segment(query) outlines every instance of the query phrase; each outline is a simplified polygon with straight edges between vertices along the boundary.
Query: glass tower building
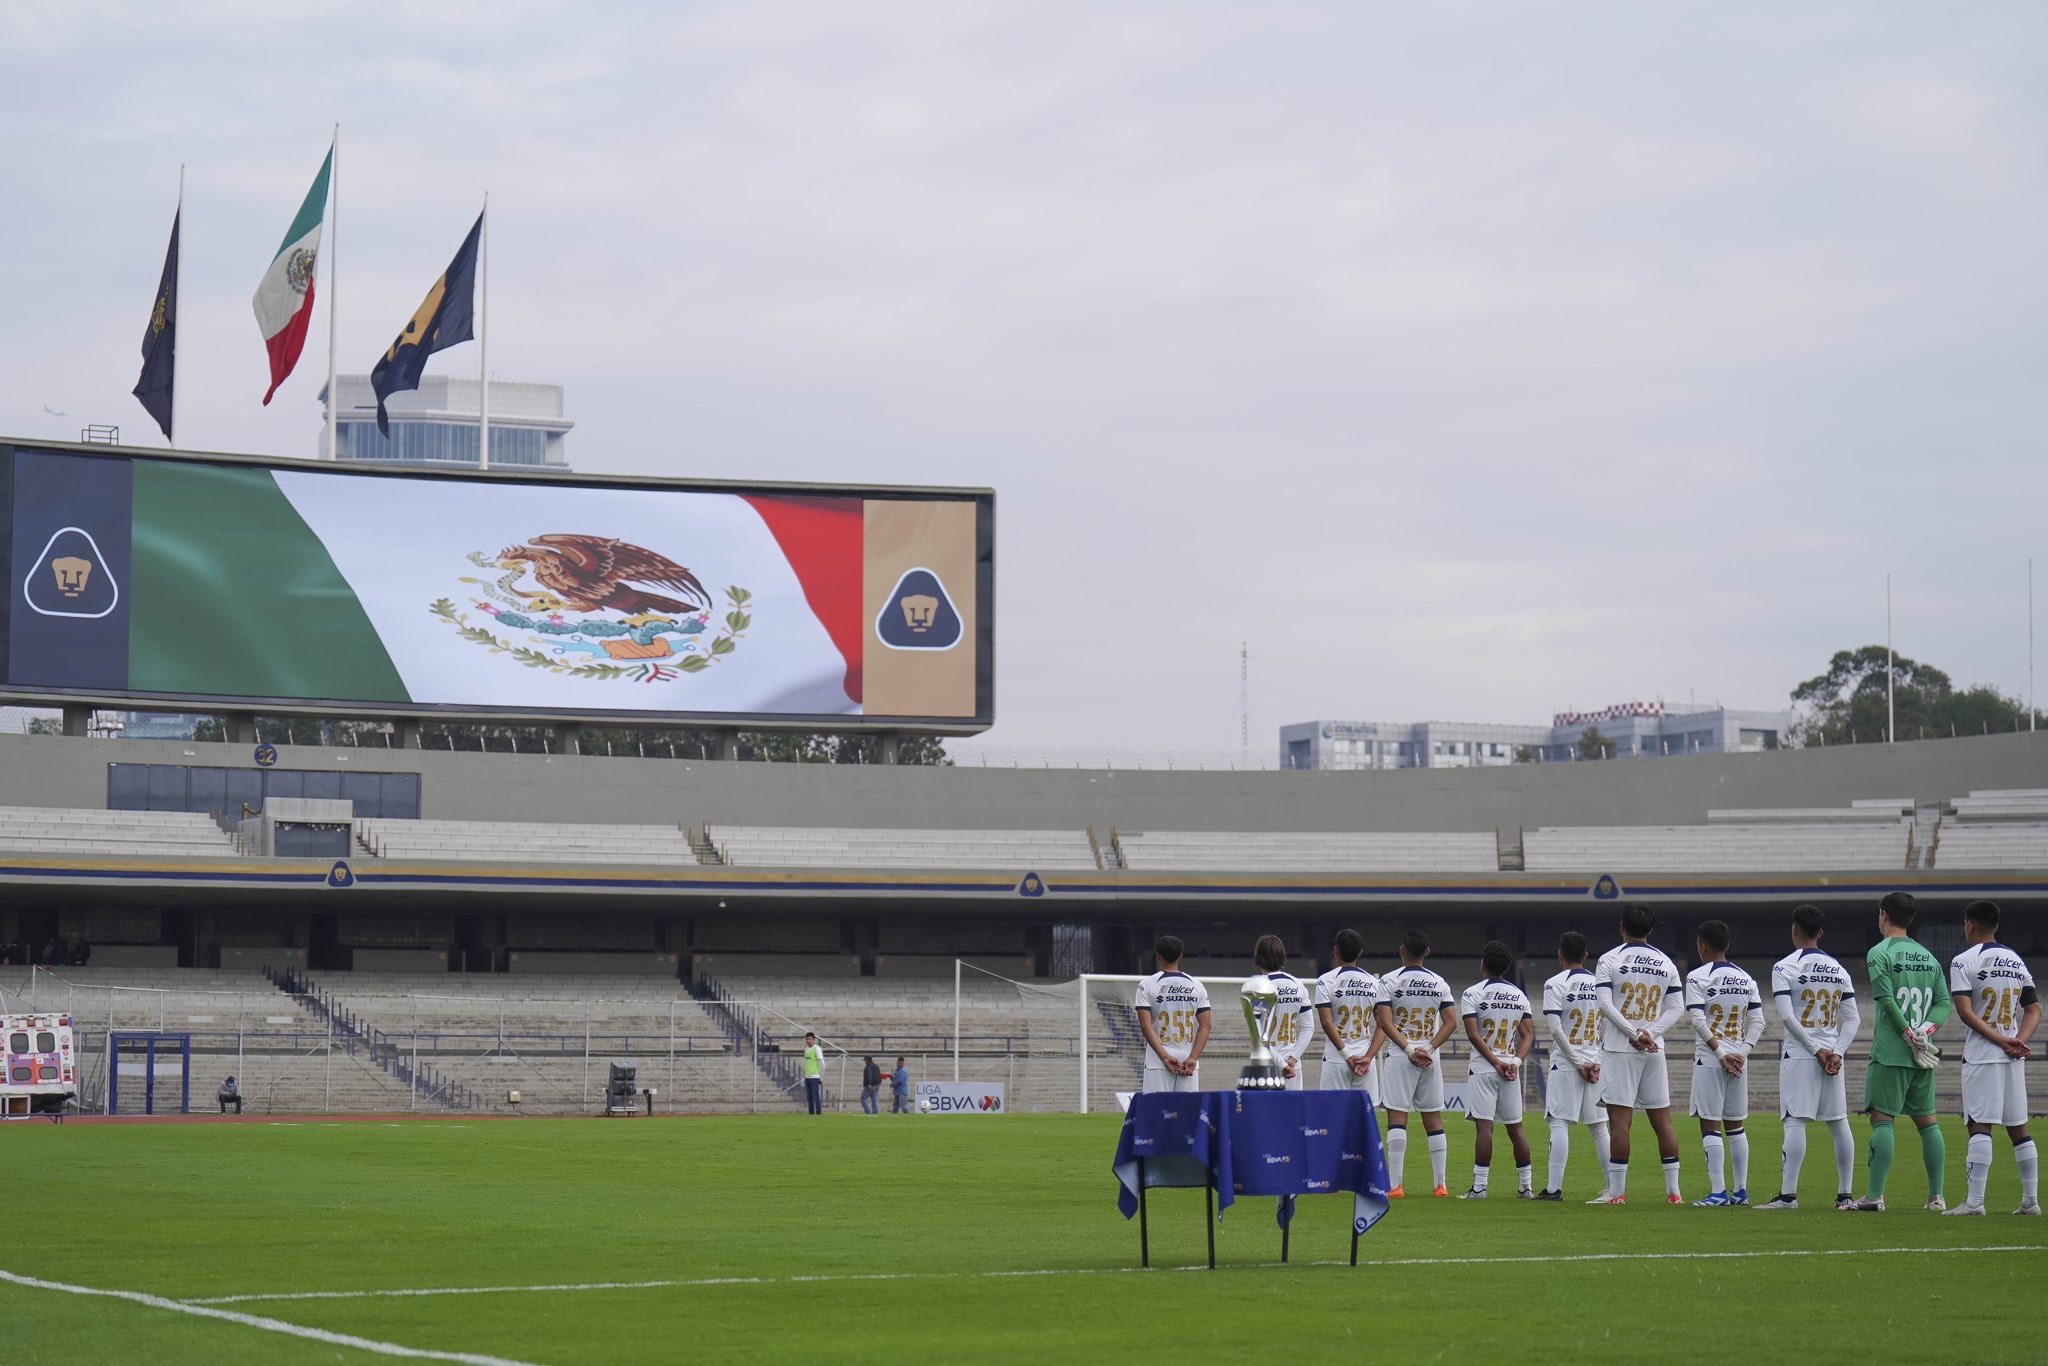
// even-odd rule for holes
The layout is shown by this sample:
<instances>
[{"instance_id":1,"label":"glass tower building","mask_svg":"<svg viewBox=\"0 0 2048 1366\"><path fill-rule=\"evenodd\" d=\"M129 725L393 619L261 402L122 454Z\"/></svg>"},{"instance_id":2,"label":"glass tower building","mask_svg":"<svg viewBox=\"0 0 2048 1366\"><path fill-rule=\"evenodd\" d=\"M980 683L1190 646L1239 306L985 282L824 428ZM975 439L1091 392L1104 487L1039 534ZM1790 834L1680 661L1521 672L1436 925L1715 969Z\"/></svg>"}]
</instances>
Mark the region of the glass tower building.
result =
<instances>
[{"instance_id":1,"label":"glass tower building","mask_svg":"<svg viewBox=\"0 0 2048 1366\"><path fill-rule=\"evenodd\" d=\"M390 430L388 438L377 430L375 397L368 375L338 375L337 453L339 460L403 465L478 466L480 382L474 378L425 376L418 390L393 395L387 404ZM568 470L564 439L574 424L563 417L563 387L556 385L493 380L490 386L490 465L556 471ZM318 444L322 458L328 458L324 412Z\"/></svg>"}]
</instances>

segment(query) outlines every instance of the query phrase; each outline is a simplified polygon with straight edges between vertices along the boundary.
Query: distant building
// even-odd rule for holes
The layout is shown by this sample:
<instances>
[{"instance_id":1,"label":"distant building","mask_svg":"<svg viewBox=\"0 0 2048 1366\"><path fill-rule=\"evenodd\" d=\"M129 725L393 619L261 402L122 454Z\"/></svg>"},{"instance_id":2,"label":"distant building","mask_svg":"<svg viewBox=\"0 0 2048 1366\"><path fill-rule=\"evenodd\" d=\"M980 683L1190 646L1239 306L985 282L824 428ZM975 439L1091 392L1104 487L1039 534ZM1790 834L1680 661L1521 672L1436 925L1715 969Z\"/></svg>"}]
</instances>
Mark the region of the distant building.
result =
<instances>
[{"instance_id":1,"label":"distant building","mask_svg":"<svg viewBox=\"0 0 2048 1366\"><path fill-rule=\"evenodd\" d=\"M388 402L390 436L379 433L376 423L376 399L367 375L340 375L336 379L339 400L336 417L339 460L405 465L478 466L480 387L478 379L435 375L424 377L418 390L394 394ZM489 386L491 465L560 471L568 470L564 439L574 424L563 416L564 390L558 385L493 380ZM324 411L318 450L327 458ZM328 396L324 385L319 396L324 404Z\"/></svg>"},{"instance_id":2,"label":"distant building","mask_svg":"<svg viewBox=\"0 0 2048 1366\"><path fill-rule=\"evenodd\" d=\"M1789 711L1738 710L1719 706L1668 705L1660 702L1633 702L1586 713L1562 712L1548 726L1452 722L1390 723L1326 720L1290 724L1280 730L1280 763L1282 768L1308 770L1362 770L1499 766L1518 762L1574 762L1580 741L1590 728L1612 743L1615 758L1760 751L1780 748L1794 717Z\"/></svg>"},{"instance_id":3,"label":"distant building","mask_svg":"<svg viewBox=\"0 0 2048 1366\"><path fill-rule=\"evenodd\" d=\"M111 714L119 718L119 735L124 739L191 740L198 724L204 719L201 715L147 712L120 712Z\"/></svg>"}]
</instances>

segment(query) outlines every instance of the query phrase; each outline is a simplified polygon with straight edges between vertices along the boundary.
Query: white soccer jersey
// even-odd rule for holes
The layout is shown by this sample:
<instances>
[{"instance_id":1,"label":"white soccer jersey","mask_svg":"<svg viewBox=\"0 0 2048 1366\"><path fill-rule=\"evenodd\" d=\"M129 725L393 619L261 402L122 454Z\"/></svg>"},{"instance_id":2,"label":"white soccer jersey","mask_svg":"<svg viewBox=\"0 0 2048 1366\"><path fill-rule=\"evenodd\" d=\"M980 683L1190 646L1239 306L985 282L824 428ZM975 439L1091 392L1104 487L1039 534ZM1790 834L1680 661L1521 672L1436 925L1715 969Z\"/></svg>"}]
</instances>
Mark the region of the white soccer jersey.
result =
<instances>
[{"instance_id":1,"label":"white soccer jersey","mask_svg":"<svg viewBox=\"0 0 2048 1366\"><path fill-rule=\"evenodd\" d=\"M1715 1062L1714 1041L1730 1047L1744 1045L1763 1029L1762 1002L1756 981L1739 966L1724 960L1706 963L1692 971L1685 979L1685 1003L1693 1021L1696 1038L1696 1056Z\"/></svg>"},{"instance_id":2,"label":"white soccer jersey","mask_svg":"<svg viewBox=\"0 0 2048 1366\"><path fill-rule=\"evenodd\" d=\"M1770 975L1773 995L1786 1000L1800 1028L1812 1039L1815 1048L1835 1053L1842 1052L1842 1002L1856 999L1852 979L1841 963L1818 948L1798 948L1775 964ZM1788 1029L1782 1043L1783 1057L1813 1057L1813 1051L1803 1047Z\"/></svg>"},{"instance_id":3,"label":"white soccer jersey","mask_svg":"<svg viewBox=\"0 0 2048 1366\"><path fill-rule=\"evenodd\" d=\"M1462 1019L1476 1021L1479 1035L1496 1056L1504 1061L1513 1060L1517 1054L1519 1022L1533 1018L1528 996L1514 983L1499 978L1487 978L1466 989L1460 998L1459 1009ZM1475 1048L1469 1058L1472 1071L1493 1071Z\"/></svg>"},{"instance_id":4,"label":"white soccer jersey","mask_svg":"<svg viewBox=\"0 0 2048 1366\"><path fill-rule=\"evenodd\" d=\"M1403 965L1381 979L1378 1002L1391 1008L1395 1029L1415 1045L1425 1044L1434 1037L1440 1025L1442 1007L1454 1004L1455 998L1447 982L1436 973L1423 967ZM1432 1057L1440 1050L1432 1049Z\"/></svg>"},{"instance_id":5,"label":"white soccer jersey","mask_svg":"<svg viewBox=\"0 0 2048 1366\"><path fill-rule=\"evenodd\" d=\"M2020 1001L2024 990L2036 985L2023 959L2015 951L1997 942L1970 945L1951 961L1950 989L1953 996L1969 995L1980 1020L1995 1033L2007 1039L2017 1037L2025 1008ZM1995 1044L1969 1029L1964 1045L1963 1060L1965 1064L2004 1062L2009 1056Z\"/></svg>"},{"instance_id":6,"label":"white soccer jersey","mask_svg":"<svg viewBox=\"0 0 2048 1366\"><path fill-rule=\"evenodd\" d=\"M1574 1067L1600 1063L1600 1017L1595 976L1582 967L1566 969L1547 980L1544 987L1544 1014L1556 1020L1571 1048L1572 1056L1561 1060Z\"/></svg>"},{"instance_id":7,"label":"white soccer jersey","mask_svg":"<svg viewBox=\"0 0 2048 1366\"><path fill-rule=\"evenodd\" d=\"M1316 1019L1309 986L1285 971L1266 973L1276 989L1277 1000L1274 1008L1279 1017L1275 1027L1274 1052L1280 1060L1294 1059L1299 1062L1315 1031Z\"/></svg>"},{"instance_id":8,"label":"white soccer jersey","mask_svg":"<svg viewBox=\"0 0 2048 1366\"><path fill-rule=\"evenodd\" d=\"M1663 952L1645 943L1624 943L1602 955L1595 971L1596 987L1610 990L1616 1010L1637 1029L1651 1029L1664 1009L1666 996L1683 990L1683 980L1673 961ZM1602 1047L1608 1053L1633 1053L1632 1036L1602 1015Z\"/></svg>"},{"instance_id":9,"label":"white soccer jersey","mask_svg":"<svg viewBox=\"0 0 2048 1366\"><path fill-rule=\"evenodd\" d=\"M1177 1060L1185 1060L1192 1053L1201 1014L1211 1010L1205 985L1178 970L1157 972L1141 979L1136 990L1135 1009L1151 1011L1155 1031L1165 1052ZM1162 1064L1148 1051L1147 1066L1158 1067Z\"/></svg>"},{"instance_id":10,"label":"white soccer jersey","mask_svg":"<svg viewBox=\"0 0 2048 1366\"><path fill-rule=\"evenodd\" d=\"M1341 1063L1347 1050L1362 1049L1371 1039L1374 1026L1374 1009L1380 989L1380 978L1354 965L1342 965L1318 978L1314 988L1313 1006L1331 1008L1333 1025L1344 1045L1342 1049L1324 1038L1324 1062Z\"/></svg>"}]
</instances>

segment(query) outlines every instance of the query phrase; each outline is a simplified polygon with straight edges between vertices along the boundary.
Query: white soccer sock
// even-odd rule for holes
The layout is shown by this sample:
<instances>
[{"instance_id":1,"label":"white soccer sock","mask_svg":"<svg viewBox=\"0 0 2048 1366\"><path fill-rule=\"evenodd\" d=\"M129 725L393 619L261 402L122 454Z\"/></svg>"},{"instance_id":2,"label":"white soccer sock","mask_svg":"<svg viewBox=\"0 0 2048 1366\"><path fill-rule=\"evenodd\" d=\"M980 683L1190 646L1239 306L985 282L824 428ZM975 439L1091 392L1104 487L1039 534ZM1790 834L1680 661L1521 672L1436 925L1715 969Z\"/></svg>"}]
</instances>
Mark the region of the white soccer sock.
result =
<instances>
[{"instance_id":1,"label":"white soccer sock","mask_svg":"<svg viewBox=\"0 0 2048 1366\"><path fill-rule=\"evenodd\" d=\"M1607 1174L1608 1194L1613 1195L1624 1195L1626 1191L1627 1163L1609 1160L1605 1163Z\"/></svg>"},{"instance_id":2,"label":"white soccer sock","mask_svg":"<svg viewBox=\"0 0 2048 1366\"><path fill-rule=\"evenodd\" d=\"M1681 1166L1678 1159L1674 1158L1663 1162L1663 1174L1667 1195L1674 1196L1679 1195Z\"/></svg>"},{"instance_id":3,"label":"white soccer sock","mask_svg":"<svg viewBox=\"0 0 2048 1366\"><path fill-rule=\"evenodd\" d=\"M1841 1194L1853 1193L1856 1146L1852 1129L1848 1120L1844 1118L1828 1121L1833 1141L1837 1178L1837 1192Z\"/></svg>"},{"instance_id":4,"label":"white soccer sock","mask_svg":"<svg viewBox=\"0 0 2048 1366\"><path fill-rule=\"evenodd\" d=\"M1732 1190L1746 1191L1749 1171L1750 1145L1746 1129L1738 1129L1728 1135L1728 1146L1732 1162Z\"/></svg>"},{"instance_id":5,"label":"white soccer sock","mask_svg":"<svg viewBox=\"0 0 2048 1366\"><path fill-rule=\"evenodd\" d=\"M1806 1120L1788 1117L1784 1121L1783 1151L1782 1155L1780 1193L1796 1197L1801 1172L1807 1149Z\"/></svg>"},{"instance_id":6,"label":"white soccer sock","mask_svg":"<svg viewBox=\"0 0 2048 1366\"><path fill-rule=\"evenodd\" d=\"M1386 1135L1385 1146L1391 1188L1400 1188L1403 1184L1403 1172L1408 1139L1405 1127L1395 1127Z\"/></svg>"},{"instance_id":7,"label":"white soccer sock","mask_svg":"<svg viewBox=\"0 0 2048 1366\"><path fill-rule=\"evenodd\" d=\"M1596 1122L1589 1126L1597 1158L1604 1168L1611 1160L1611 1136L1608 1124L1605 1120Z\"/></svg>"},{"instance_id":8,"label":"white soccer sock","mask_svg":"<svg viewBox=\"0 0 2048 1366\"><path fill-rule=\"evenodd\" d=\"M1702 1140L1710 1193L1719 1193L1728 1189L1724 1184L1724 1138L1717 1132L1703 1135Z\"/></svg>"},{"instance_id":9,"label":"white soccer sock","mask_svg":"<svg viewBox=\"0 0 2048 1366\"><path fill-rule=\"evenodd\" d=\"M1973 1133L1968 1137L1966 1170L1967 1178L1967 1202L1973 1205L1982 1205L1985 1196L1994 1150L1992 1135L1988 1133L1978 1134Z\"/></svg>"},{"instance_id":10,"label":"white soccer sock","mask_svg":"<svg viewBox=\"0 0 2048 1366\"><path fill-rule=\"evenodd\" d=\"M1472 1186L1473 1191L1485 1192L1488 1187L1490 1172L1489 1168L1475 1165Z\"/></svg>"},{"instance_id":11,"label":"white soccer sock","mask_svg":"<svg viewBox=\"0 0 2048 1366\"><path fill-rule=\"evenodd\" d=\"M1548 1179L1547 1190L1558 1191L1562 1189L1562 1179L1569 1161L1569 1123L1564 1119L1553 1118L1549 1121L1550 1129L1550 1144L1548 1160Z\"/></svg>"},{"instance_id":12,"label":"white soccer sock","mask_svg":"<svg viewBox=\"0 0 2048 1366\"><path fill-rule=\"evenodd\" d=\"M1525 1163L1517 1166L1516 1170L1517 1174L1518 1191L1528 1192L1533 1190L1533 1164Z\"/></svg>"},{"instance_id":13,"label":"white soccer sock","mask_svg":"<svg viewBox=\"0 0 2048 1366\"><path fill-rule=\"evenodd\" d=\"M2014 1147L2014 1156L2020 1177L2023 1203L2029 1205L2038 1204L2039 1190L2039 1173L2038 1152L2034 1140L2030 1139Z\"/></svg>"},{"instance_id":14,"label":"white soccer sock","mask_svg":"<svg viewBox=\"0 0 2048 1366\"><path fill-rule=\"evenodd\" d=\"M1427 1136L1427 1145L1433 1177L1433 1187L1443 1187L1446 1183L1448 1163L1448 1138L1446 1133L1439 1132Z\"/></svg>"}]
</instances>

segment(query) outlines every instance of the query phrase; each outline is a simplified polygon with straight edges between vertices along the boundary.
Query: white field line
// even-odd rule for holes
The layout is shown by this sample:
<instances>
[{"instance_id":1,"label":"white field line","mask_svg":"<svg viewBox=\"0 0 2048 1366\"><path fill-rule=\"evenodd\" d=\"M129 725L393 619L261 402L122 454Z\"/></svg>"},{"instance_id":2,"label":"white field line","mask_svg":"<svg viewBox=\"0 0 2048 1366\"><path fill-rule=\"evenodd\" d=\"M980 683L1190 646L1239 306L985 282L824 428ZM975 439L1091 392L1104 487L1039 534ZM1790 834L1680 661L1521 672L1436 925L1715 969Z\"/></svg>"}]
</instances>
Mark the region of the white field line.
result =
<instances>
[{"instance_id":1,"label":"white field line","mask_svg":"<svg viewBox=\"0 0 2048 1366\"><path fill-rule=\"evenodd\" d=\"M141 1292L85 1286L36 1278L0 1270L0 1281L26 1288L83 1296L113 1298L185 1315L214 1319L272 1332L386 1356L464 1363L468 1366L533 1366L523 1362L495 1356L414 1348L392 1343L295 1324L250 1314L190 1304Z\"/></svg>"},{"instance_id":2,"label":"white field line","mask_svg":"<svg viewBox=\"0 0 2048 1366\"><path fill-rule=\"evenodd\" d=\"M1129 1267L1001 1270L974 1272L893 1272L771 1276L748 1276L516 1285L281 1292L194 1298L183 1302L195 1306L268 1301L328 1300L548 1293L576 1293L627 1290L951 1279L997 1279L1060 1276L1148 1274L1164 1271L1208 1271L1204 1265L1151 1268ZM1360 1260L1360 1267L1402 1267L1622 1261L1692 1261L1844 1256L2048 1253L2048 1244L2037 1245L1753 1250L1693 1252L1579 1254L1564 1256L1437 1257ZM1222 1263L1221 1270L1279 1268L1279 1262ZM1344 1259L1293 1262L1287 1265L1345 1266Z\"/></svg>"}]
</instances>

